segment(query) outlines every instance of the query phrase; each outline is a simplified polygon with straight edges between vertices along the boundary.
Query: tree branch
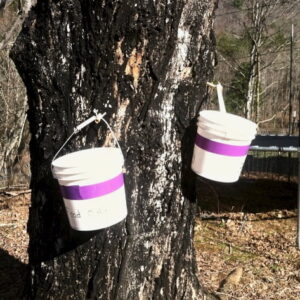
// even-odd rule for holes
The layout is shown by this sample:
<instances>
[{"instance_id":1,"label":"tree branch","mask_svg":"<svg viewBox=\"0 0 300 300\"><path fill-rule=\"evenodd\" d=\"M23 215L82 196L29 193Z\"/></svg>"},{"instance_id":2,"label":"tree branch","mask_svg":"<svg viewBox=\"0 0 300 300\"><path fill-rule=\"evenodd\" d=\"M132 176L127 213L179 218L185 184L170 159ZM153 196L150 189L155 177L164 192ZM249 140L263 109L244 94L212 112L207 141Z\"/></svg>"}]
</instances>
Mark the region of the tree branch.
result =
<instances>
[{"instance_id":1,"label":"tree branch","mask_svg":"<svg viewBox=\"0 0 300 300\"><path fill-rule=\"evenodd\" d=\"M245 74L239 70L240 69L236 67L232 64L218 51L216 51L217 53L223 60L227 65L233 69L238 72L245 78Z\"/></svg>"},{"instance_id":2,"label":"tree branch","mask_svg":"<svg viewBox=\"0 0 300 300\"><path fill-rule=\"evenodd\" d=\"M283 108L284 109L280 111L273 115L271 118L267 119L257 122L257 125L269 122L273 120L277 115L283 112L288 108L289 104L288 104Z\"/></svg>"}]
</instances>

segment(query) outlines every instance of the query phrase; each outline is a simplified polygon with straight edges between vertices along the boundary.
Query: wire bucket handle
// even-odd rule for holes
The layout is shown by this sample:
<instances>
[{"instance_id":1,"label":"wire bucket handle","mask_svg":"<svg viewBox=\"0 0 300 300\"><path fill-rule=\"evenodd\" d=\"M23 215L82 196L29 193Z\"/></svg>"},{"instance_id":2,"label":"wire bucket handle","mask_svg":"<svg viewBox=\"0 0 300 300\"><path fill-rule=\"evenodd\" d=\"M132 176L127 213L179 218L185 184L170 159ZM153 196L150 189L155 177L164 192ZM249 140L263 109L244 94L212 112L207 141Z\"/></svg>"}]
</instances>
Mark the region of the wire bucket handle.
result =
<instances>
[{"instance_id":1,"label":"wire bucket handle","mask_svg":"<svg viewBox=\"0 0 300 300\"><path fill-rule=\"evenodd\" d=\"M122 152L122 150L118 141L111 127L108 123L104 118L104 117L106 114L107 113L100 114L96 109L92 112L94 112L94 116L91 117L75 127L73 132L67 139L54 156L52 160L52 162L56 159L58 155L69 141L71 138L85 127L94 121L97 123L98 123L102 120L110 131L114 139L116 145L117 145L121 152ZM51 166L53 169L52 163Z\"/></svg>"}]
</instances>

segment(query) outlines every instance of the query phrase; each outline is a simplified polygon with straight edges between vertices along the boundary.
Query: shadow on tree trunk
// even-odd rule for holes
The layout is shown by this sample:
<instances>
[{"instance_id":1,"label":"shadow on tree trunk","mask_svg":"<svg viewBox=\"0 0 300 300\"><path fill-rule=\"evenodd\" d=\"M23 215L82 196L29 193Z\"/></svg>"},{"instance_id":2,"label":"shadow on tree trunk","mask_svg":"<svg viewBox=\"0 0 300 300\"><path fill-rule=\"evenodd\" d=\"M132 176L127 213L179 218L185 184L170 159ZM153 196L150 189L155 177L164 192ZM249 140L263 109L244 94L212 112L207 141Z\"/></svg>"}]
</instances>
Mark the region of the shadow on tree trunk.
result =
<instances>
[{"instance_id":1,"label":"shadow on tree trunk","mask_svg":"<svg viewBox=\"0 0 300 300\"><path fill-rule=\"evenodd\" d=\"M183 136L181 143L182 147L181 149L182 165L182 170L181 168L182 176L181 174L182 179L181 183L183 195L190 201L194 203L196 200L196 179L197 175L192 171L191 167L191 163L192 159L196 133L197 131L196 122L196 118L191 120L189 125L186 129Z\"/></svg>"}]
</instances>

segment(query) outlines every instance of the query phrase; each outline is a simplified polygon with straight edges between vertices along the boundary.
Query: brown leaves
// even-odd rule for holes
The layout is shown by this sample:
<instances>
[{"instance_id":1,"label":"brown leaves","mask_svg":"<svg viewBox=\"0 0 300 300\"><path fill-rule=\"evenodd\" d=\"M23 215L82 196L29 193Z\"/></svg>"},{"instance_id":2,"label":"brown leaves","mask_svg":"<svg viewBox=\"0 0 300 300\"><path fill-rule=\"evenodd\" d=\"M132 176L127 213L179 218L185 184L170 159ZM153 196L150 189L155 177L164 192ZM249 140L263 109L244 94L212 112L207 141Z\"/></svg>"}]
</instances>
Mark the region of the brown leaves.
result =
<instances>
[{"instance_id":1,"label":"brown leaves","mask_svg":"<svg viewBox=\"0 0 300 300\"><path fill-rule=\"evenodd\" d=\"M0 227L0 248L8 252L12 256L18 259L22 262L27 263L28 259L27 249L29 240L28 235L26 231L26 227L28 218L28 214L30 194L23 195L17 196L12 199L9 197L2 197L1 202L5 203L9 202L7 206L1 206L0 209Z\"/></svg>"},{"instance_id":2,"label":"brown leaves","mask_svg":"<svg viewBox=\"0 0 300 300\"><path fill-rule=\"evenodd\" d=\"M219 220L198 220L195 232L195 243L197 254L197 260L199 268L199 279L203 286L212 292L216 293L221 300L237 299L241 300L245 299L298 299L300 294L300 251L295 248L296 228L296 222L295 211L277 211L265 213L251 214L233 213L223 214ZM278 218L278 215L289 218Z\"/></svg>"},{"instance_id":3,"label":"brown leaves","mask_svg":"<svg viewBox=\"0 0 300 300\"><path fill-rule=\"evenodd\" d=\"M224 289L227 287L238 285L241 279L243 272L243 268L240 266L239 266L231 272L229 274L221 283L220 285L220 289Z\"/></svg>"}]
</instances>

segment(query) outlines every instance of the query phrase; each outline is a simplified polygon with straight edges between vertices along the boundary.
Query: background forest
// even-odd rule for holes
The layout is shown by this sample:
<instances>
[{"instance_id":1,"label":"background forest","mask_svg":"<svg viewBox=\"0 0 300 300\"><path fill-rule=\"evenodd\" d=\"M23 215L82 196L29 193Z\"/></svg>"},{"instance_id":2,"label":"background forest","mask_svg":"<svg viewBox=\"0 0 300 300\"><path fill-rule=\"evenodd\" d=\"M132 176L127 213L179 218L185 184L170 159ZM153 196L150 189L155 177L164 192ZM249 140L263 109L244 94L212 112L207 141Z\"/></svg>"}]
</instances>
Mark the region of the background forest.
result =
<instances>
[{"instance_id":1,"label":"background forest","mask_svg":"<svg viewBox=\"0 0 300 300\"><path fill-rule=\"evenodd\" d=\"M299 38L299 24L300 2L295 0L220 0L216 11L215 28L215 35L217 48L216 55L216 62L215 81L220 81L224 88L224 95L228 111L248 118L258 123L260 133L267 134L288 134L297 135L299 128L299 108L300 88L298 83L300 75L299 54L300 45ZM26 92L9 56L9 51L21 27L31 1L2 1L0 29L0 172L0 187L29 182L29 156L28 152L29 130L26 120ZM205 104L206 108L216 108L216 94L213 90L210 103Z\"/></svg>"},{"instance_id":2,"label":"background forest","mask_svg":"<svg viewBox=\"0 0 300 300\"><path fill-rule=\"evenodd\" d=\"M300 2L294 0L290 1L272 0L261 1L257 0L221 0L216 15L215 29L217 48L217 57L218 63L215 75L215 79L223 83L227 106L231 112L245 116L260 124L260 133L297 134L296 123L299 118L299 76L300 72L299 61L299 18Z\"/></svg>"}]
</instances>

